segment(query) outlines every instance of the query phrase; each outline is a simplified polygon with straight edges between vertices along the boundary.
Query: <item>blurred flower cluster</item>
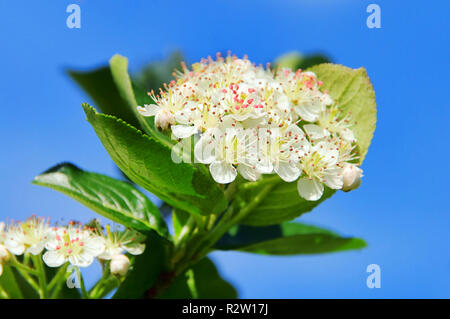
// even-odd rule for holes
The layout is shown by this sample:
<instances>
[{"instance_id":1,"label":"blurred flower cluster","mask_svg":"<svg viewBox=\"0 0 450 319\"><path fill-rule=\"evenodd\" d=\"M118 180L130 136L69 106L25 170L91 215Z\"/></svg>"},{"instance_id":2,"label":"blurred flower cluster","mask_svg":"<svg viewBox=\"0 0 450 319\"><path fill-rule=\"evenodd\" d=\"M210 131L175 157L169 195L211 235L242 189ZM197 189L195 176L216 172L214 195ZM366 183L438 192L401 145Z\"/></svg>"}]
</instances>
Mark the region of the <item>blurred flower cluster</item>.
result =
<instances>
[{"instance_id":1,"label":"blurred flower cluster","mask_svg":"<svg viewBox=\"0 0 450 319\"><path fill-rule=\"evenodd\" d=\"M325 185L332 189L340 189L347 191L357 188L361 184L362 170L356 165L358 157L355 135L352 130L351 114L344 112L325 90L321 89L322 83L313 72L283 68L275 70L251 63L246 56L242 59L229 55L225 58L218 54L216 59L208 58L192 65L192 71L182 63L182 70L174 73L175 78L158 93L149 93L156 104L139 106L138 110L142 116L154 116L155 126L163 131L171 132L173 139L184 140L196 137L194 150L195 160L208 165L212 176L217 183L225 184L233 182L238 174L250 181L256 181L264 174L277 174L286 182L297 181L299 195L308 200L314 201L321 198Z\"/></svg>"},{"instance_id":2,"label":"blurred flower cluster","mask_svg":"<svg viewBox=\"0 0 450 319\"><path fill-rule=\"evenodd\" d=\"M0 276L3 271L3 265L10 262L12 266L25 268L29 267L20 263L15 256L30 255L41 258L48 267L60 267L68 263L76 267L86 267L92 264L96 257L102 263L109 262L109 272L114 275L122 276L126 274L130 265L130 260L125 254L137 255L142 254L145 248L145 237L136 231L128 229L111 231L109 224L104 229L97 220L85 225L75 222L70 222L65 226L50 226L48 219L33 216L22 222L0 223Z\"/></svg>"}]
</instances>

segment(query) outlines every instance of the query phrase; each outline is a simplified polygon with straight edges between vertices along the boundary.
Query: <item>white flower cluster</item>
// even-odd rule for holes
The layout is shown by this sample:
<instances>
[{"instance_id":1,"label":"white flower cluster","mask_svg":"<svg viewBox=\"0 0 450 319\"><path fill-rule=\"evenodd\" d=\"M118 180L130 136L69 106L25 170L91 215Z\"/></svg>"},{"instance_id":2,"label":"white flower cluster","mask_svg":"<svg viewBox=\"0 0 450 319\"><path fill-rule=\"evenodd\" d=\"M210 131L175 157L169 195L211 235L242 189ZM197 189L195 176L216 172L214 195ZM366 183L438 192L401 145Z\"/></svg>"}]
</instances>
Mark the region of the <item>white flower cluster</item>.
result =
<instances>
[{"instance_id":1,"label":"white flower cluster","mask_svg":"<svg viewBox=\"0 0 450 319\"><path fill-rule=\"evenodd\" d=\"M176 78L157 95L150 93L156 104L139 106L138 110L142 116L154 116L155 126L164 131L170 131L175 139L190 139L194 135L199 138L196 142L194 150L195 160L208 165L213 178L217 183L226 184L234 181L238 173L247 180L255 181L263 174L277 174L286 182L298 181L299 195L308 200L317 200L322 196L325 185L333 189L351 190L359 186L363 171L353 163L357 158L355 137L352 131L350 114L344 114L326 91L321 90L322 83L313 72L294 71L284 68L275 71L252 64L246 57L239 59L234 56L221 57L219 53L216 60L209 58L193 65L191 71L182 63L182 71L175 74Z\"/></svg>"},{"instance_id":2,"label":"white flower cluster","mask_svg":"<svg viewBox=\"0 0 450 319\"><path fill-rule=\"evenodd\" d=\"M68 262L72 265L78 267L86 267L92 264L95 258L105 261L110 260L110 270L112 274L123 275L127 272L130 262L128 257L123 253L127 252L133 255L140 255L145 249L144 236L132 230L118 231L111 232L110 227L106 225L106 235L100 227L83 226L79 223L71 222L67 226L51 227L47 219L34 216L25 221L11 224L6 227L4 223L0 223L0 276L4 265L13 255L21 255L25 254L38 255L43 254L42 259L48 267L59 267Z\"/></svg>"}]
</instances>

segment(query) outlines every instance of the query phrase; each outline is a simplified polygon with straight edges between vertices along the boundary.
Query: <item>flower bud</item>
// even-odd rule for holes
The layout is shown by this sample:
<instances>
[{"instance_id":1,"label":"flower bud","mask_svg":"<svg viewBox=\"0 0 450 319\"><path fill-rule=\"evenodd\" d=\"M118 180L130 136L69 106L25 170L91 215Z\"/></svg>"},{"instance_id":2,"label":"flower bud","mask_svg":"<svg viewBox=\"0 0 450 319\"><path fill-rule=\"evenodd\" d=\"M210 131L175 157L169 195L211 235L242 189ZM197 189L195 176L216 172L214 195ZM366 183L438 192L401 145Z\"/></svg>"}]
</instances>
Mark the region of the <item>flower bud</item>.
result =
<instances>
[{"instance_id":1,"label":"flower bud","mask_svg":"<svg viewBox=\"0 0 450 319\"><path fill-rule=\"evenodd\" d=\"M156 127L161 129L162 130L167 130L169 126L174 124L176 123L174 115L168 110L166 109L160 109L155 116L155 125Z\"/></svg>"},{"instance_id":2,"label":"flower bud","mask_svg":"<svg viewBox=\"0 0 450 319\"><path fill-rule=\"evenodd\" d=\"M0 264L2 264L7 261L8 261L10 257L10 253L9 252L6 248L6 247L0 244Z\"/></svg>"},{"instance_id":3,"label":"flower bud","mask_svg":"<svg viewBox=\"0 0 450 319\"><path fill-rule=\"evenodd\" d=\"M343 185L342 190L346 192L353 190L357 188L361 185L362 169L361 169L355 165L351 164L347 164L344 166L343 173Z\"/></svg>"},{"instance_id":4,"label":"flower bud","mask_svg":"<svg viewBox=\"0 0 450 319\"><path fill-rule=\"evenodd\" d=\"M127 256L120 254L121 255L116 255L112 257L110 264L110 270L113 275L117 275L122 276L126 275L130 265L130 261Z\"/></svg>"}]
</instances>

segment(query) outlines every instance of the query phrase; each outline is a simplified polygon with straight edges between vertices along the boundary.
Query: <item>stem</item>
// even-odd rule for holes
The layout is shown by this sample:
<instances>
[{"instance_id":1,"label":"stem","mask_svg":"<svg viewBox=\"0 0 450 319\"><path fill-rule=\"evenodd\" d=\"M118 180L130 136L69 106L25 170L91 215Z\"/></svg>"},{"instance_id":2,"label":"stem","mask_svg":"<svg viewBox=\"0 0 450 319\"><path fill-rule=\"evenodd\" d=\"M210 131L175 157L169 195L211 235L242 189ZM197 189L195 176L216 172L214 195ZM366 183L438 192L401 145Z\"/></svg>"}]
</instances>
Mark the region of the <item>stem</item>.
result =
<instances>
[{"instance_id":1,"label":"stem","mask_svg":"<svg viewBox=\"0 0 450 319\"><path fill-rule=\"evenodd\" d=\"M38 271L27 266L21 263L14 257L11 260L11 265L17 268L18 269L25 271L33 275L38 276L39 274L39 272Z\"/></svg>"},{"instance_id":2,"label":"stem","mask_svg":"<svg viewBox=\"0 0 450 319\"><path fill-rule=\"evenodd\" d=\"M40 295L41 299L45 299L48 298L48 294L47 287L45 269L40 255L33 255L32 257L34 266L38 272L38 276L40 288Z\"/></svg>"},{"instance_id":3,"label":"stem","mask_svg":"<svg viewBox=\"0 0 450 319\"><path fill-rule=\"evenodd\" d=\"M80 270L79 267L75 267L78 279L79 279L80 287L81 292L83 300L84 299L89 299L89 294L87 293L83 278Z\"/></svg>"},{"instance_id":4,"label":"stem","mask_svg":"<svg viewBox=\"0 0 450 319\"><path fill-rule=\"evenodd\" d=\"M228 186L225 191L225 195L227 199L231 204L227 210L221 215L210 215L200 221L196 221L191 215L175 241L175 247L168 272L161 273L155 285L147 293L147 298L153 298L157 296L169 286L175 277L179 275L209 253L213 245L233 226L237 224L259 205L280 179L277 175L275 178L265 178L257 182L252 182L241 184L234 182ZM232 201L236 193L239 189L249 190L254 188L257 195L253 197L251 201L241 208L238 201ZM198 292L196 291L193 269L186 270L187 283L193 297L198 298Z\"/></svg>"},{"instance_id":5,"label":"stem","mask_svg":"<svg viewBox=\"0 0 450 319\"><path fill-rule=\"evenodd\" d=\"M35 280L30 276L29 275L24 269L15 267L17 268L16 269L19 273L30 285L40 296L42 294L41 291L40 287L36 284Z\"/></svg>"},{"instance_id":6,"label":"stem","mask_svg":"<svg viewBox=\"0 0 450 319\"><path fill-rule=\"evenodd\" d=\"M52 293L50 297L51 299L55 299L58 298L59 295L66 282L66 277L68 264L64 266L65 270L61 275L64 280L62 280L56 283L56 286ZM58 274L55 276L59 275L59 271Z\"/></svg>"},{"instance_id":7,"label":"stem","mask_svg":"<svg viewBox=\"0 0 450 319\"><path fill-rule=\"evenodd\" d=\"M230 228L236 224L251 212L255 208L256 208L265 197L272 189L276 184L268 184L255 196L253 198L249 203L234 216L232 214L232 205L223 217L223 222L218 224L204 240L205 245L199 252L197 258L201 258L206 255L209 251L210 247L214 245Z\"/></svg>"},{"instance_id":8,"label":"stem","mask_svg":"<svg viewBox=\"0 0 450 319\"><path fill-rule=\"evenodd\" d=\"M198 299L199 298L198 293L196 286L194 274L194 272L192 268L186 272L187 282L187 284L192 296L194 299Z\"/></svg>"},{"instance_id":9,"label":"stem","mask_svg":"<svg viewBox=\"0 0 450 319\"><path fill-rule=\"evenodd\" d=\"M99 299L105 297L107 294L120 285L120 280L116 277L114 276L110 276L110 277L104 280L96 289L93 293L90 293L90 298L93 299Z\"/></svg>"},{"instance_id":10,"label":"stem","mask_svg":"<svg viewBox=\"0 0 450 319\"><path fill-rule=\"evenodd\" d=\"M67 271L68 263L67 263L61 267L53 278L48 285L48 290L50 291L56 286L59 284L61 284L61 279L65 279L65 275Z\"/></svg>"},{"instance_id":11,"label":"stem","mask_svg":"<svg viewBox=\"0 0 450 319\"><path fill-rule=\"evenodd\" d=\"M106 281L109 279L110 275L111 275L109 266L109 262L107 262L104 264L102 277L98 281L89 291L89 294L90 298L98 298L99 292L99 289L100 291L101 294L102 290L100 290L104 286Z\"/></svg>"},{"instance_id":12,"label":"stem","mask_svg":"<svg viewBox=\"0 0 450 319\"><path fill-rule=\"evenodd\" d=\"M189 236L193 231L194 230L196 225L196 221L194 217L192 216L191 215L188 219L187 223L185 224L181 230L179 235L177 239L176 237L175 247L179 247L180 246L187 240Z\"/></svg>"}]
</instances>

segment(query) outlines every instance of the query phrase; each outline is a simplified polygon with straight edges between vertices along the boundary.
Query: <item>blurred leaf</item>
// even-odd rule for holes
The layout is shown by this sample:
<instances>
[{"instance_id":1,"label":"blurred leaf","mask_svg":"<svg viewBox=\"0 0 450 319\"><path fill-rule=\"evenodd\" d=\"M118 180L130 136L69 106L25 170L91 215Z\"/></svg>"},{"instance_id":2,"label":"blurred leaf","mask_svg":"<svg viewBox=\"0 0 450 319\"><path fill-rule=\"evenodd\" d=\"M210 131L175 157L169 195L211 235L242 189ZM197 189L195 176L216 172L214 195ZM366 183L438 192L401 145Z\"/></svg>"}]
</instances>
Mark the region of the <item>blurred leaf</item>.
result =
<instances>
[{"instance_id":1,"label":"blurred leaf","mask_svg":"<svg viewBox=\"0 0 450 319\"><path fill-rule=\"evenodd\" d=\"M329 94L344 112L350 112L353 125L352 129L356 137L359 148L360 156L360 163L362 163L370 145L376 125L376 106L375 93L365 68L353 69L341 65L331 64L321 64L311 68L308 70L314 72L323 83L322 89L329 91Z\"/></svg>"},{"instance_id":2,"label":"blurred leaf","mask_svg":"<svg viewBox=\"0 0 450 319\"><path fill-rule=\"evenodd\" d=\"M240 225L234 227L230 232L220 239L216 246L217 249L226 250L236 250L260 254L283 255L308 254L314 254L335 252L348 250L359 249L366 247L364 240L358 238L342 237L333 232L314 226L298 223L288 222L277 225L265 227L255 227Z\"/></svg>"},{"instance_id":3,"label":"blurred leaf","mask_svg":"<svg viewBox=\"0 0 450 319\"><path fill-rule=\"evenodd\" d=\"M115 299L125 299L144 298L147 292L156 282L160 274L164 269L166 265L166 246L167 242L165 242L157 235L152 234L147 237L146 246L144 253L135 257L133 264L125 279L121 284L113 297Z\"/></svg>"},{"instance_id":4,"label":"blurred leaf","mask_svg":"<svg viewBox=\"0 0 450 319\"><path fill-rule=\"evenodd\" d=\"M297 52L291 52L286 54L285 54L276 59L275 66L281 68L289 68L293 70L301 69L303 70L318 64L331 62L327 56L320 54L303 55Z\"/></svg>"},{"instance_id":5,"label":"blurred leaf","mask_svg":"<svg viewBox=\"0 0 450 319\"><path fill-rule=\"evenodd\" d=\"M253 199L255 194L262 190L268 184L275 184L268 196L265 197L240 223L248 225L259 226L264 226L278 224L285 221L291 220L301 215L310 211L322 202L333 195L335 191L326 187L323 195L319 201L308 201L299 196L296 182L287 183L276 177L271 177L267 178L271 181L248 190L240 191L237 195L243 209Z\"/></svg>"},{"instance_id":6,"label":"blurred leaf","mask_svg":"<svg viewBox=\"0 0 450 319\"><path fill-rule=\"evenodd\" d=\"M104 175L84 171L70 163L64 163L53 167L48 170L34 179L33 183L38 185L50 187L69 196L90 208L99 214L111 220L142 232L147 232L150 230L154 230L162 236L167 236L168 232L167 227L159 212L158 208L143 194L130 184Z\"/></svg>"},{"instance_id":7,"label":"blurred leaf","mask_svg":"<svg viewBox=\"0 0 450 319\"><path fill-rule=\"evenodd\" d=\"M24 298L24 295L23 295L20 287L18 281L18 277L19 275L13 270L11 266L7 265L3 265L3 272L1 276L0 277L0 287L4 290L5 290L8 295L9 298L14 299L20 299ZM1 299L1 295L0 293L0 297Z\"/></svg>"},{"instance_id":8,"label":"blurred leaf","mask_svg":"<svg viewBox=\"0 0 450 319\"><path fill-rule=\"evenodd\" d=\"M224 210L227 204L224 194L208 174L196 167L187 163L176 163L172 160L171 149L157 140L142 133L130 125L112 116L97 113L90 105L83 105L88 120L95 130L98 136L111 157L123 172L133 181L154 194L171 205L194 214L205 214L218 213Z\"/></svg>"},{"instance_id":9,"label":"blurred leaf","mask_svg":"<svg viewBox=\"0 0 450 319\"><path fill-rule=\"evenodd\" d=\"M204 258L191 268L193 271L196 290L198 294L198 298L219 299L232 299L237 298L237 293L234 287L220 276L214 263L208 258ZM185 272L176 278L174 282L159 298L175 299L178 298L189 299L193 298L192 294L187 283L186 272Z\"/></svg>"},{"instance_id":10,"label":"blurred leaf","mask_svg":"<svg viewBox=\"0 0 450 319\"><path fill-rule=\"evenodd\" d=\"M189 214L181 210L177 209L173 209L172 213L172 217L174 232L177 238L179 235L181 230L186 223L189 217Z\"/></svg>"},{"instance_id":11,"label":"blurred leaf","mask_svg":"<svg viewBox=\"0 0 450 319\"><path fill-rule=\"evenodd\" d=\"M172 74L175 69L180 67L180 64L184 59L183 55L178 51L174 51L165 61L155 61L150 63L141 70L133 79L135 83L139 86L143 88L147 91L153 90L157 92L158 89L161 88L163 83L169 83L173 78Z\"/></svg>"},{"instance_id":12,"label":"blurred leaf","mask_svg":"<svg viewBox=\"0 0 450 319\"><path fill-rule=\"evenodd\" d=\"M125 98L121 96L112 75L110 67L102 67L92 71L79 71L69 70L68 73L71 77L80 87L84 89L93 100L95 104L103 113L113 115L139 128L140 128L139 122L133 110L129 106Z\"/></svg>"}]
</instances>

